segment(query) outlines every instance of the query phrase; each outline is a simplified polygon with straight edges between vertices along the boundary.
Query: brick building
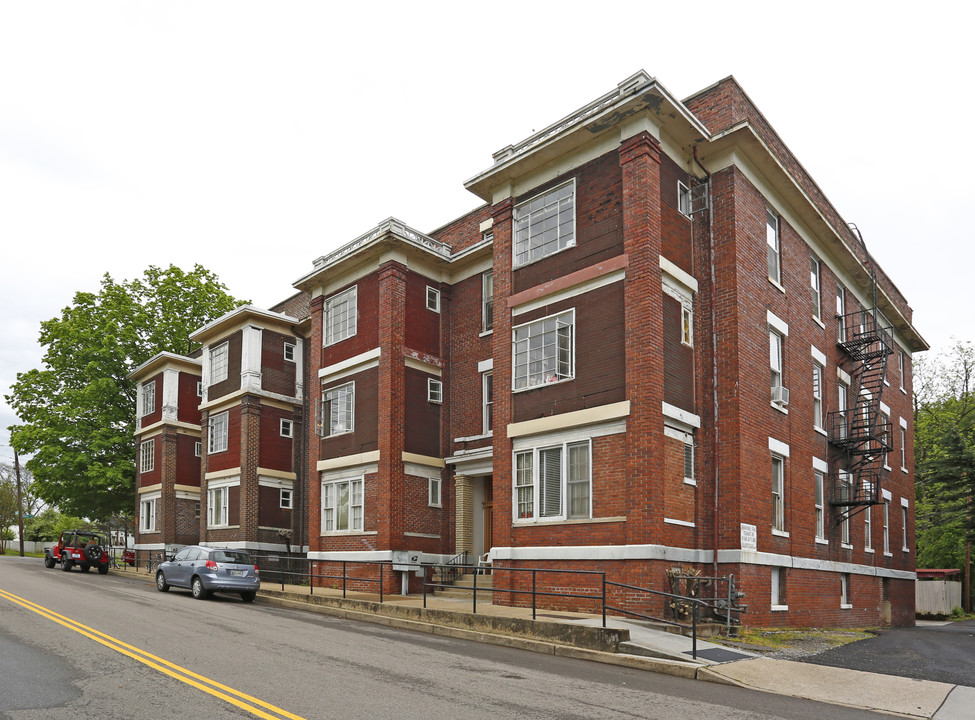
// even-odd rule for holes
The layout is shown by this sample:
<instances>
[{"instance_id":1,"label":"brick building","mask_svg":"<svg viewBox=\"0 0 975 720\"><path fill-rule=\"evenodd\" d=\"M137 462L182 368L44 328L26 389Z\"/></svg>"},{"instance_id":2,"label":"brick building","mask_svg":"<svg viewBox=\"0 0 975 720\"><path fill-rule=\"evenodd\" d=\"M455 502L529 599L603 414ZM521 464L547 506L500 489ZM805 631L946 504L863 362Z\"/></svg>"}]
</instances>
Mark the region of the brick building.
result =
<instances>
[{"instance_id":1,"label":"brick building","mask_svg":"<svg viewBox=\"0 0 975 720\"><path fill-rule=\"evenodd\" d=\"M495 153L493 164L465 184L484 204L427 235L392 218L314 263L287 310L240 309L196 332L202 359L160 357L139 369L140 409L161 368L199 375L204 393L180 422L146 416L139 440L193 434L192 409L208 432L197 482L200 539L269 548L283 526L284 492L293 492L292 533L322 567L338 561L390 560L399 549L436 563L462 552L489 556L496 568L599 569L616 581L666 591L668 569L677 564L717 576L733 574L747 594L749 625L869 625L914 622L914 557L911 357L928 346L912 325L907 302L735 81L729 77L681 102L641 71L605 95L530 137ZM191 484L160 479L151 471L140 474L141 529L149 497L192 496ZM519 603L517 575L497 573L494 602ZM229 506L226 530L209 517L222 486ZM216 454L212 438L226 415L228 448ZM288 420L295 435L289 448L276 433ZM554 607L572 607L572 600L548 598ZM559 575L546 575L548 588L560 587ZM287 366L287 344L301 361ZM142 528L139 543L149 544L153 534Z\"/></svg>"}]
</instances>

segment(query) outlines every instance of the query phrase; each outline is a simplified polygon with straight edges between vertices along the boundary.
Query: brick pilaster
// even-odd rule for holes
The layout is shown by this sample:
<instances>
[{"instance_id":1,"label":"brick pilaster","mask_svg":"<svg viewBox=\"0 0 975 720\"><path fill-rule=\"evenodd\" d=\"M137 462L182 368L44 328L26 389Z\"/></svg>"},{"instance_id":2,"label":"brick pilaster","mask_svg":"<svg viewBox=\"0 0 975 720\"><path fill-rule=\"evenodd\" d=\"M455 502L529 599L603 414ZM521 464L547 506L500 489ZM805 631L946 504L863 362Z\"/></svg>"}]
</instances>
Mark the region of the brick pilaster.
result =
<instances>
[{"instance_id":1,"label":"brick pilaster","mask_svg":"<svg viewBox=\"0 0 975 720\"><path fill-rule=\"evenodd\" d=\"M513 201L508 197L492 207L494 247L493 259L494 305L492 352L494 361L493 380L493 416L494 420L493 441L493 487L494 503L492 535L494 544L498 546L513 546L515 542L511 528L512 508L512 477L511 442L507 436L507 426L512 422L512 382L511 313L507 301L512 292L512 227Z\"/></svg>"},{"instance_id":2,"label":"brick pilaster","mask_svg":"<svg viewBox=\"0 0 975 720\"><path fill-rule=\"evenodd\" d=\"M240 520L239 539L250 542L258 542L259 508L258 468L260 459L260 428L262 407L259 398L244 395L241 399L240 414L241 469L240 484Z\"/></svg>"},{"instance_id":3,"label":"brick pilaster","mask_svg":"<svg viewBox=\"0 0 975 720\"><path fill-rule=\"evenodd\" d=\"M455 527L456 540L455 553L473 552L473 490L471 478L464 475L456 475L454 479L455 487L455 502L456 506Z\"/></svg>"},{"instance_id":4,"label":"brick pilaster","mask_svg":"<svg viewBox=\"0 0 975 720\"><path fill-rule=\"evenodd\" d=\"M318 372L322 364L323 330L323 314L324 298L320 296L313 299L310 304L311 328L305 365L307 380L305 386L305 403L308 408L308 422L304 430L306 440L305 457L306 476L307 484L305 488L306 495L305 516L307 523L307 540L310 552L321 550L321 489L320 476L317 468L322 445L317 426L317 415L320 411L321 393L321 384L318 378Z\"/></svg>"}]
</instances>

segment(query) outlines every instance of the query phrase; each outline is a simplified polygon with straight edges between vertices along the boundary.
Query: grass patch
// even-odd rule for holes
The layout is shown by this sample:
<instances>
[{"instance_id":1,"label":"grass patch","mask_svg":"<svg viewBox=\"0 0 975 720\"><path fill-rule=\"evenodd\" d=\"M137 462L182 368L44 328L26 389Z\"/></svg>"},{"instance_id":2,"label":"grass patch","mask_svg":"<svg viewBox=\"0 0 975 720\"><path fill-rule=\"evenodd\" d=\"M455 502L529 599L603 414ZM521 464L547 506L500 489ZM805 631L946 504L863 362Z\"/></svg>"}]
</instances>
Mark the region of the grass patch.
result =
<instances>
[{"instance_id":1,"label":"grass patch","mask_svg":"<svg viewBox=\"0 0 975 720\"><path fill-rule=\"evenodd\" d=\"M9 547L4 551L3 555L8 556L19 556L19 549L16 545L16 540L14 549ZM42 553L37 553L25 552L24 555L26 557L39 558L44 558L46 554Z\"/></svg>"},{"instance_id":2,"label":"grass patch","mask_svg":"<svg viewBox=\"0 0 975 720\"><path fill-rule=\"evenodd\" d=\"M823 644L833 647L837 647L873 636L877 633L868 629L857 629L849 628L837 629L747 628L740 631L737 640L750 645L775 649L785 649L798 648L810 643Z\"/></svg>"}]
</instances>

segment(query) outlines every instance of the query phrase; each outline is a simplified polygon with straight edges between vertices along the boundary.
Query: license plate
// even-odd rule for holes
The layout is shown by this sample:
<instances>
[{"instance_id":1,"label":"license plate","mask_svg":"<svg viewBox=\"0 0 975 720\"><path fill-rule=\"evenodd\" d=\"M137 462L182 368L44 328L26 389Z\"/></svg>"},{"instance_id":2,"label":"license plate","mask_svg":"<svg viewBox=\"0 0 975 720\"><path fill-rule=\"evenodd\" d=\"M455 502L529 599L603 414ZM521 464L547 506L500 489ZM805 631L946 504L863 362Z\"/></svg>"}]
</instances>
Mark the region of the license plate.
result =
<instances>
[{"instance_id":1,"label":"license plate","mask_svg":"<svg viewBox=\"0 0 975 720\"><path fill-rule=\"evenodd\" d=\"M238 577L242 577L246 576L246 571L242 570L231 570L230 572L231 576Z\"/></svg>"}]
</instances>

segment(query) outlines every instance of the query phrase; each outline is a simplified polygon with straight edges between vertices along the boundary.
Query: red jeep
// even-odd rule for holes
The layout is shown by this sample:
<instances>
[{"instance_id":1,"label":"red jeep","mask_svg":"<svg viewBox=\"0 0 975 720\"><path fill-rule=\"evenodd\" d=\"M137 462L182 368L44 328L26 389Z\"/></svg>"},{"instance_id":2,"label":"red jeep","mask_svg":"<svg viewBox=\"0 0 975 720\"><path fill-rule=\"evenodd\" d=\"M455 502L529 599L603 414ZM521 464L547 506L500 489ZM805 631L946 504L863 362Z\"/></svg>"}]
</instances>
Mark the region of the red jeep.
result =
<instances>
[{"instance_id":1,"label":"red jeep","mask_svg":"<svg viewBox=\"0 0 975 720\"><path fill-rule=\"evenodd\" d=\"M108 574L110 560L104 536L98 532L83 530L72 530L62 532L57 545L51 548L46 548L44 562L46 567L50 569L60 562L62 571L70 571L73 566L77 564L83 572L88 572L92 566L97 567L100 574Z\"/></svg>"}]
</instances>

